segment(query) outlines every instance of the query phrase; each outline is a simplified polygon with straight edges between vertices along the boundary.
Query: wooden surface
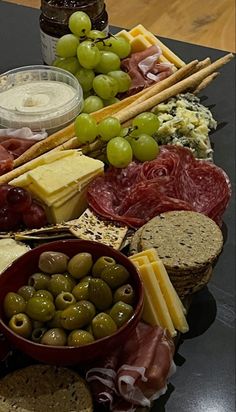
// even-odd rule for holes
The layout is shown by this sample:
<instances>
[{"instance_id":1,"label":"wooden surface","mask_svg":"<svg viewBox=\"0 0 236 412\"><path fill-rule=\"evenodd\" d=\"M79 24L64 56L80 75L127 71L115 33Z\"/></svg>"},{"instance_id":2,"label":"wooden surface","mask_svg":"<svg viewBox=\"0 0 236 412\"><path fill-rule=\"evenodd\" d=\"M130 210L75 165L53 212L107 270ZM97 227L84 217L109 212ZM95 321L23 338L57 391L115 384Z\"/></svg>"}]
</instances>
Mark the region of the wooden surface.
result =
<instances>
[{"instance_id":1,"label":"wooden surface","mask_svg":"<svg viewBox=\"0 0 236 412\"><path fill-rule=\"evenodd\" d=\"M157 35L187 42L235 52L235 0L105 0L109 16L110 24L130 28L140 23ZM5 0L10 2L37 8L40 7L40 0Z\"/></svg>"}]
</instances>

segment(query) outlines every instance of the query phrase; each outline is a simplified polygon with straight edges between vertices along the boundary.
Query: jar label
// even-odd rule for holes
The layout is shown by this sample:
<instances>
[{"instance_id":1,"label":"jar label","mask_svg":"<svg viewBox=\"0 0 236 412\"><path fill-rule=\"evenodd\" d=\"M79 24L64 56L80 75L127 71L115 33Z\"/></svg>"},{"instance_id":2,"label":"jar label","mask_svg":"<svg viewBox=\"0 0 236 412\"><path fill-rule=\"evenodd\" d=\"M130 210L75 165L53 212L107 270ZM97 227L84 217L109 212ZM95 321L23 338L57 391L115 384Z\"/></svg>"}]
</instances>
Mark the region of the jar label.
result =
<instances>
[{"instance_id":1,"label":"jar label","mask_svg":"<svg viewBox=\"0 0 236 412\"><path fill-rule=\"evenodd\" d=\"M42 53L43 61L48 65L52 65L53 62L56 58L56 46L58 39L57 37L54 37L47 34L41 30L40 29L41 45L42 49Z\"/></svg>"}]
</instances>

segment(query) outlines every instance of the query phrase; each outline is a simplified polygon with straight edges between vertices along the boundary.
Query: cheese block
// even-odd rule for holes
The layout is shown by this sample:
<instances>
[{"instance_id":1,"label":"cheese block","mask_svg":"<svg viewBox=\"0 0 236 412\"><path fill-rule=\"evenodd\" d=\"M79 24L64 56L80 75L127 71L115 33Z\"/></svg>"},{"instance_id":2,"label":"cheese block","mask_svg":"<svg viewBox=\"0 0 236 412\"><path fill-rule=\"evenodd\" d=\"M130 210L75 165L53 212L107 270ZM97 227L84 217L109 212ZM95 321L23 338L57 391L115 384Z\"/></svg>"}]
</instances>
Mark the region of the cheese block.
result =
<instances>
[{"instance_id":1,"label":"cheese block","mask_svg":"<svg viewBox=\"0 0 236 412\"><path fill-rule=\"evenodd\" d=\"M185 317L182 304L172 284L171 283L167 273L161 261L160 260L151 263L151 265L158 281L167 306L174 326L178 331L182 333L186 333L189 329L188 324Z\"/></svg>"},{"instance_id":2,"label":"cheese block","mask_svg":"<svg viewBox=\"0 0 236 412\"><path fill-rule=\"evenodd\" d=\"M139 266L150 263L150 261L148 257L149 256L142 256L138 257L136 254L134 259L130 259L136 262L135 263Z\"/></svg>"},{"instance_id":3,"label":"cheese block","mask_svg":"<svg viewBox=\"0 0 236 412\"><path fill-rule=\"evenodd\" d=\"M149 262L153 262L159 259L156 250L153 248L149 248L151 249L147 249L141 252L137 253L136 254L129 257L131 260L136 259L142 257L147 257Z\"/></svg>"},{"instance_id":4,"label":"cheese block","mask_svg":"<svg viewBox=\"0 0 236 412\"><path fill-rule=\"evenodd\" d=\"M114 36L118 37L123 38L129 42L130 44L133 39L133 36L126 30L122 30Z\"/></svg>"},{"instance_id":5,"label":"cheese block","mask_svg":"<svg viewBox=\"0 0 236 412\"><path fill-rule=\"evenodd\" d=\"M144 303L142 315L142 320L151 325L152 326L156 326L161 324L161 322L158 316L158 314L152 302L149 298L145 288L144 289Z\"/></svg>"},{"instance_id":6,"label":"cheese block","mask_svg":"<svg viewBox=\"0 0 236 412\"><path fill-rule=\"evenodd\" d=\"M159 284L152 267L150 263L139 266L137 262L136 264L143 282L146 296L146 299L150 301L154 309L159 320L159 326L168 329L172 337L176 336L176 331L173 324L169 311L162 293ZM135 258L134 260L132 256L132 260L135 264Z\"/></svg>"}]
</instances>

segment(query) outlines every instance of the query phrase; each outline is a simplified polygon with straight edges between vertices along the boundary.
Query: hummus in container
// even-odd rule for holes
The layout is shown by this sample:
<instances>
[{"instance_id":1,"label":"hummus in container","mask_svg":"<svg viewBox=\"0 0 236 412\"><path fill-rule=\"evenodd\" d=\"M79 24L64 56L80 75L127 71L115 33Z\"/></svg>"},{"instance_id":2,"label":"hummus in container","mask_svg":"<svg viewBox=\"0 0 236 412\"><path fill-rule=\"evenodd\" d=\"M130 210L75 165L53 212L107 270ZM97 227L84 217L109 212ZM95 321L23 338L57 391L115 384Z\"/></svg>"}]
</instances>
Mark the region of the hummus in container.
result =
<instances>
[{"instance_id":1,"label":"hummus in container","mask_svg":"<svg viewBox=\"0 0 236 412\"><path fill-rule=\"evenodd\" d=\"M28 127L34 131L45 130L50 134L72 122L82 109L83 103L83 94L82 89L77 79L71 74L65 70L53 67L37 66L28 66L8 71L0 76L0 126L4 128L15 128Z\"/></svg>"}]
</instances>

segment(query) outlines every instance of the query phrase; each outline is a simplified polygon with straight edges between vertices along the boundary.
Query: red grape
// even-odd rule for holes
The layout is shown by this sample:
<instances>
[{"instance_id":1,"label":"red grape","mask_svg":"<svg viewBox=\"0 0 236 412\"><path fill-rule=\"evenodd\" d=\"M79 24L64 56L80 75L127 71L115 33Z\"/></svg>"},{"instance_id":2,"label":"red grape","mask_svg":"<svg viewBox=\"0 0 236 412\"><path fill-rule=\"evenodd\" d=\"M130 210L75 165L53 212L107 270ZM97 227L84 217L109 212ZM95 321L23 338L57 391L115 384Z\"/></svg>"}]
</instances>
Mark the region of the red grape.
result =
<instances>
[{"instance_id":1,"label":"red grape","mask_svg":"<svg viewBox=\"0 0 236 412\"><path fill-rule=\"evenodd\" d=\"M1 185L0 186L0 207L4 206L6 203L6 198L8 191L13 187L7 184L3 184Z\"/></svg>"},{"instance_id":2,"label":"red grape","mask_svg":"<svg viewBox=\"0 0 236 412\"><path fill-rule=\"evenodd\" d=\"M0 210L0 231L8 231L16 229L20 225L21 221L21 216L17 213L14 212L10 210L6 207L2 207Z\"/></svg>"},{"instance_id":3,"label":"red grape","mask_svg":"<svg viewBox=\"0 0 236 412\"><path fill-rule=\"evenodd\" d=\"M11 187L11 188L8 192L6 198L9 209L16 212L23 212L27 210L30 206L32 202L31 195L28 191L22 188L18 187Z\"/></svg>"},{"instance_id":4,"label":"red grape","mask_svg":"<svg viewBox=\"0 0 236 412\"><path fill-rule=\"evenodd\" d=\"M23 221L28 228L39 228L46 225L47 224L47 220L45 212L42 206L41 206L37 203L34 200L31 205L23 214Z\"/></svg>"}]
</instances>

